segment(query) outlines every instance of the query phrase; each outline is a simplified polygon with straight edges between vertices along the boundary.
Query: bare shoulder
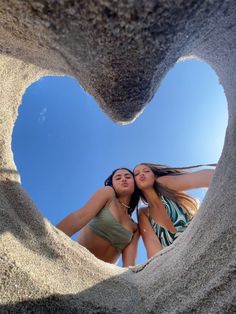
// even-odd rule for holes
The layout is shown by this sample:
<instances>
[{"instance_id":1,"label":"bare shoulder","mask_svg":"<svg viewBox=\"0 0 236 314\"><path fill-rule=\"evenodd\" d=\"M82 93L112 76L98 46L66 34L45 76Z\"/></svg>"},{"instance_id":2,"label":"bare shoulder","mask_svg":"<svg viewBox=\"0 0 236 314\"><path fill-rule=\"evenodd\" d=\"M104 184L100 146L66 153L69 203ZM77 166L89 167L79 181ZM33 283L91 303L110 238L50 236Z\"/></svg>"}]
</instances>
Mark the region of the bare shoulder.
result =
<instances>
[{"instance_id":1,"label":"bare shoulder","mask_svg":"<svg viewBox=\"0 0 236 314\"><path fill-rule=\"evenodd\" d=\"M107 186L103 187L96 191L98 192L95 192L101 195L102 195L108 199L106 200L110 200L115 199L113 198L117 196L116 195L114 189L110 186Z\"/></svg>"},{"instance_id":2,"label":"bare shoulder","mask_svg":"<svg viewBox=\"0 0 236 314\"><path fill-rule=\"evenodd\" d=\"M113 188L110 186L105 186L103 187L99 190L103 190L105 194L106 193L108 195L115 196L115 192Z\"/></svg>"},{"instance_id":3,"label":"bare shoulder","mask_svg":"<svg viewBox=\"0 0 236 314\"><path fill-rule=\"evenodd\" d=\"M96 200L102 200L102 199L107 201L113 198L114 198L115 194L115 193L112 187L108 186L104 186L106 187L103 187L99 189L94 193L93 194L90 199L98 201Z\"/></svg>"},{"instance_id":4,"label":"bare shoulder","mask_svg":"<svg viewBox=\"0 0 236 314\"><path fill-rule=\"evenodd\" d=\"M110 186L105 186L103 187L102 187L96 191L97 192L95 193L102 194L113 197L115 196L115 192L113 188Z\"/></svg>"}]
</instances>

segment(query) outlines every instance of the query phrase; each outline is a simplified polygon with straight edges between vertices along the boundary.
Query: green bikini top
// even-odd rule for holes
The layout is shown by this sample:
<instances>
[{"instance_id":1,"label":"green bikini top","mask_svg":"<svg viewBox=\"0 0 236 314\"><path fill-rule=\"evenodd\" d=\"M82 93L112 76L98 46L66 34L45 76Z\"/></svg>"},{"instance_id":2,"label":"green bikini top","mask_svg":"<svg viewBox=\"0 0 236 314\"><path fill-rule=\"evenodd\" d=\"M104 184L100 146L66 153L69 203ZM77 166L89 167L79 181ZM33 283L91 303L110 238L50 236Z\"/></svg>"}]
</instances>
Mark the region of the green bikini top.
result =
<instances>
[{"instance_id":1,"label":"green bikini top","mask_svg":"<svg viewBox=\"0 0 236 314\"><path fill-rule=\"evenodd\" d=\"M122 251L131 241L133 236L133 233L124 228L115 218L109 210L109 208L104 208L90 221L89 226L93 232L99 236L108 240L112 245L112 246L118 250Z\"/></svg>"}]
</instances>

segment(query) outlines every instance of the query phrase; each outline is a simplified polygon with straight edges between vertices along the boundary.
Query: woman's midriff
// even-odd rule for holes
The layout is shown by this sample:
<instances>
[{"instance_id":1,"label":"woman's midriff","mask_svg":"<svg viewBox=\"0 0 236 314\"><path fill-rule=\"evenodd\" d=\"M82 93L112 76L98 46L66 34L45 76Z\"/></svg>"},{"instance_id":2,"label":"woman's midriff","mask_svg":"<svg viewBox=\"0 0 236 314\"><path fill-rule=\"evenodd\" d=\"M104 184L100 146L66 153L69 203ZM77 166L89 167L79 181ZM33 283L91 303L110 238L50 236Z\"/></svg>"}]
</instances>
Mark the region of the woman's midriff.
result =
<instances>
[{"instance_id":1,"label":"woman's midriff","mask_svg":"<svg viewBox=\"0 0 236 314\"><path fill-rule=\"evenodd\" d=\"M93 254L98 258L106 262L113 263L114 263L118 260L120 253L120 252L115 249L108 240L101 237L95 234L89 227L90 226L85 226L81 231L79 236L77 240L80 244L86 248Z\"/></svg>"}]
</instances>

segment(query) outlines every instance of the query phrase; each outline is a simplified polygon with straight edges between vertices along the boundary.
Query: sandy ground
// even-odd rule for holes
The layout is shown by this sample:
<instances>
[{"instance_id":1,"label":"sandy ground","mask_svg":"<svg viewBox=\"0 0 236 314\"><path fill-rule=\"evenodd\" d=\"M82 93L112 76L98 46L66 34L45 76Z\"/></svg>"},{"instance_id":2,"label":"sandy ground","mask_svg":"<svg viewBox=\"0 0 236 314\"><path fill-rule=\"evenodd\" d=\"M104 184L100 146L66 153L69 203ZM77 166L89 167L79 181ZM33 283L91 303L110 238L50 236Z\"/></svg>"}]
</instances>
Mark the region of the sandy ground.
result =
<instances>
[{"instance_id":1,"label":"sandy ground","mask_svg":"<svg viewBox=\"0 0 236 314\"><path fill-rule=\"evenodd\" d=\"M235 283L236 265L236 215L235 211L236 197L236 88L236 9L234 0L209 1L122 1L112 2L100 0L87 2L57 1L15 1L0 2L0 95L0 216L0 281L0 313L232 313L236 311ZM211 186L197 216L187 230L173 245L145 264L129 269L124 269L98 261L85 249L65 236L42 217L20 184L20 178L14 163L11 147L12 131L22 97L27 87L36 80L45 75L71 75L78 79L81 85L94 96L101 108L115 121L126 122L135 118L152 97L164 76L178 59L191 54L206 61L214 68L224 88L228 103L229 119L223 152Z\"/></svg>"}]
</instances>

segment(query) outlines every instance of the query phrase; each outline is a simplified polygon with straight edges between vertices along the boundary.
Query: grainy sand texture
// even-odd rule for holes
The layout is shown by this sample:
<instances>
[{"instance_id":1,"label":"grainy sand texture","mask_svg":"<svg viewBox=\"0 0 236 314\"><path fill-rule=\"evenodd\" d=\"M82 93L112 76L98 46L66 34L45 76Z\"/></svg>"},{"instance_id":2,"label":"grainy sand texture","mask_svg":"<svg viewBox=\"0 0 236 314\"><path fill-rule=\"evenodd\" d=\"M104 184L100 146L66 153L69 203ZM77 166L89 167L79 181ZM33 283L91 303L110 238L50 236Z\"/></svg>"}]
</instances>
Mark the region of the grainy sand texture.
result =
<instances>
[{"instance_id":1,"label":"grainy sand texture","mask_svg":"<svg viewBox=\"0 0 236 314\"><path fill-rule=\"evenodd\" d=\"M236 4L234 0L149 0L145 1L125 0L116 1L100 0L93 1L51 0L2 0L0 4L0 199L0 313L215 313L232 313L236 311L236 285L235 281L236 267L236 205ZM124 123L132 121L152 98L165 74L180 59L188 56L200 58L213 67L224 89L228 104L229 118L222 155L210 188L198 214L189 228L173 245L143 265L126 270L99 261L84 248L72 241L43 218L20 184L20 177L15 166L11 149L12 132L23 94L29 85L44 75L69 75L75 77L80 83L96 100L98 104L113 120Z\"/></svg>"}]
</instances>

